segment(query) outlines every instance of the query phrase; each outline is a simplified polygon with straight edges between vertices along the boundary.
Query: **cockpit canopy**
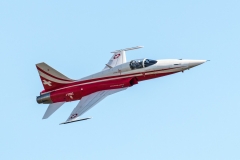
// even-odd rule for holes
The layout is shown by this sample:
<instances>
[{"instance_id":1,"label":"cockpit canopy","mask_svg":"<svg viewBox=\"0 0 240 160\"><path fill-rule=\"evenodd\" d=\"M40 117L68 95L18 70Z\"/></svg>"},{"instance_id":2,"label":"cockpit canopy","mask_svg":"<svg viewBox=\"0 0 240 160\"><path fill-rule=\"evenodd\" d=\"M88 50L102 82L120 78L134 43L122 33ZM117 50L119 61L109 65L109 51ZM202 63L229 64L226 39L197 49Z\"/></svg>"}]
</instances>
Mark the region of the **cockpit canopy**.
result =
<instances>
[{"instance_id":1,"label":"cockpit canopy","mask_svg":"<svg viewBox=\"0 0 240 160\"><path fill-rule=\"evenodd\" d=\"M157 63L157 61L156 60L146 59L138 59L136 60L132 60L130 63L130 67L132 70L136 69L145 68L143 67L148 67Z\"/></svg>"}]
</instances>

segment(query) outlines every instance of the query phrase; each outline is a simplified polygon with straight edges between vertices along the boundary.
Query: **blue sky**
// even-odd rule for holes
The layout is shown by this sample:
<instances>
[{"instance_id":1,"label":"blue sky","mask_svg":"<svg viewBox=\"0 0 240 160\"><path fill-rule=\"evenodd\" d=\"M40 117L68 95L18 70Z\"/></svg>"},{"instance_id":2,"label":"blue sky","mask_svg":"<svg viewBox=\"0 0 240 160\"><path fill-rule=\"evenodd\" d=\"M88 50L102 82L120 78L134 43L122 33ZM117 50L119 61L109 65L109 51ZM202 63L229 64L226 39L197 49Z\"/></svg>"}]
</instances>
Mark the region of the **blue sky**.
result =
<instances>
[{"instance_id":1,"label":"blue sky","mask_svg":"<svg viewBox=\"0 0 240 160\"><path fill-rule=\"evenodd\" d=\"M240 78L239 73L240 29L240 2L232 0L228 1L214 0L192 1L188 0L178 1L97 1L29 1L9 1L1 0L0 5L0 21L1 89L0 114L2 118L0 140L0 159L90 159L113 160L134 159L143 160L147 159L156 160L162 159L167 160L224 160L228 159L235 160L240 159L240 130L239 125L240 119L239 84ZM45 62L69 77L75 79L100 71L108 61L111 56L111 51L143 44L144 48L126 53L128 60L140 58L161 59L172 58L195 59L207 59L211 61L185 72L165 77L143 82L125 91L108 97L92 109L83 115L83 117L94 117L90 120L66 125L57 125L61 122L65 121L78 102L73 102L66 104L47 120L41 120L48 105L38 105L35 99L39 92L43 89L35 66L36 63Z\"/></svg>"}]
</instances>

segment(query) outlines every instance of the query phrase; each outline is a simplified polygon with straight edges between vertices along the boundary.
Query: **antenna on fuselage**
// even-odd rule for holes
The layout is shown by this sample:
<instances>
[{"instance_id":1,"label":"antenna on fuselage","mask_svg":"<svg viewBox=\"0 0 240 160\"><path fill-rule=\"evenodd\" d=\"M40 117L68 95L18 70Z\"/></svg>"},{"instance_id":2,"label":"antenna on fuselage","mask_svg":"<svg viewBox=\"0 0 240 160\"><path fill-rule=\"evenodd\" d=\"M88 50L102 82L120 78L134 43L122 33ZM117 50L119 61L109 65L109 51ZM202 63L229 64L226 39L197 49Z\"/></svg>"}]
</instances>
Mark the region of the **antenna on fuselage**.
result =
<instances>
[{"instance_id":1,"label":"antenna on fuselage","mask_svg":"<svg viewBox=\"0 0 240 160\"><path fill-rule=\"evenodd\" d=\"M117 53L122 51L126 51L138 49L145 47L143 46L138 46L134 47L128 48L117 50L110 53Z\"/></svg>"}]
</instances>

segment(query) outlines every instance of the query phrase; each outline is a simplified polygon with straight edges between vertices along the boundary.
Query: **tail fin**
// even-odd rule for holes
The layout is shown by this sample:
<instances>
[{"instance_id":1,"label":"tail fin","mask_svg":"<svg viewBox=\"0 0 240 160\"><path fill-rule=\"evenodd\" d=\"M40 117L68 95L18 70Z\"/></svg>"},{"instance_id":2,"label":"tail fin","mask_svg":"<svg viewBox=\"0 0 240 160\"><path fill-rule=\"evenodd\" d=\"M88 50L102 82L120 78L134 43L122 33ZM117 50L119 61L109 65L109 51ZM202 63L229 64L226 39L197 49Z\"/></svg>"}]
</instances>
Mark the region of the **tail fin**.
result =
<instances>
[{"instance_id":1,"label":"tail fin","mask_svg":"<svg viewBox=\"0 0 240 160\"><path fill-rule=\"evenodd\" d=\"M58 88L66 84L73 82L74 80L71 79L67 77L61 73L54 69L45 63L43 62L41 63L36 64L37 69L42 82L43 86L46 91L49 91L53 89Z\"/></svg>"}]
</instances>

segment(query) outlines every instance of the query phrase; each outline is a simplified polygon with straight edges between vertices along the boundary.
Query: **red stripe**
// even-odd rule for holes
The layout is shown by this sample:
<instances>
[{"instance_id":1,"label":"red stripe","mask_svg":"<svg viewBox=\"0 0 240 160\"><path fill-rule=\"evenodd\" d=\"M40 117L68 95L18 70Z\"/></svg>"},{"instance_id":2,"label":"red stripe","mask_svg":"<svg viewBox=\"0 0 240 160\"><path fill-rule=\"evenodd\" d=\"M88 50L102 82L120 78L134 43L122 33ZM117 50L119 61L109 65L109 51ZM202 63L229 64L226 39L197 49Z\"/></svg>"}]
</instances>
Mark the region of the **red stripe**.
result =
<instances>
[{"instance_id":1,"label":"red stripe","mask_svg":"<svg viewBox=\"0 0 240 160\"><path fill-rule=\"evenodd\" d=\"M137 73L127 74L116 76L103 77L99 78L92 79L82 80L81 82L81 80L73 82L72 84L71 82L71 86L73 83L80 83L78 82L83 83L90 82L100 80L107 80L112 78L116 78L128 76L139 74L141 74L144 72L139 72ZM178 68L182 68L180 67L174 67L176 68L164 69L151 71L145 72L143 73L149 73L161 71L174 69Z\"/></svg>"},{"instance_id":2,"label":"red stripe","mask_svg":"<svg viewBox=\"0 0 240 160\"><path fill-rule=\"evenodd\" d=\"M62 89L66 87L67 87L67 88L72 86L73 88L76 85L80 85L84 83L92 82L93 85L95 80L96 81L101 80L107 80L105 81L111 80L111 78L118 78L122 77L125 78L131 78L129 77L123 77L126 76L131 76L131 75L133 76L137 74L141 74L144 72L140 72L138 73L125 75L117 76L113 76L112 75L110 79L110 77L98 78L90 80L80 81L76 81L72 83L66 84L62 84L65 85L59 88L54 88L58 90L59 89L61 90ZM175 67L177 68L165 69L152 71L146 72L145 73L155 72L159 71L168 70L179 68L182 68L180 67ZM172 74L177 72L181 72L179 71L173 71L175 72L159 73L155 73L158 74L163 74L163 76L165 75ZM142 75L141 76L137 76L137 77L141 77ZM95 82L95 83L99 83L97 82ZM86 83L85 85L87 85Z\"/></svg>"},{"instance_id":3,"label":"red stripe","mask_svg":"<svg viewBox=\"0 0 240 160\"><path fill-rule=\"evenodd\" d=\"M68 80L57 77L54 76L46 72L37 66L37 69L51 77L59 80L67 81L70 82L68 81L73 82L75 81L71 80Z\"/></svg>"}]
</instances>

